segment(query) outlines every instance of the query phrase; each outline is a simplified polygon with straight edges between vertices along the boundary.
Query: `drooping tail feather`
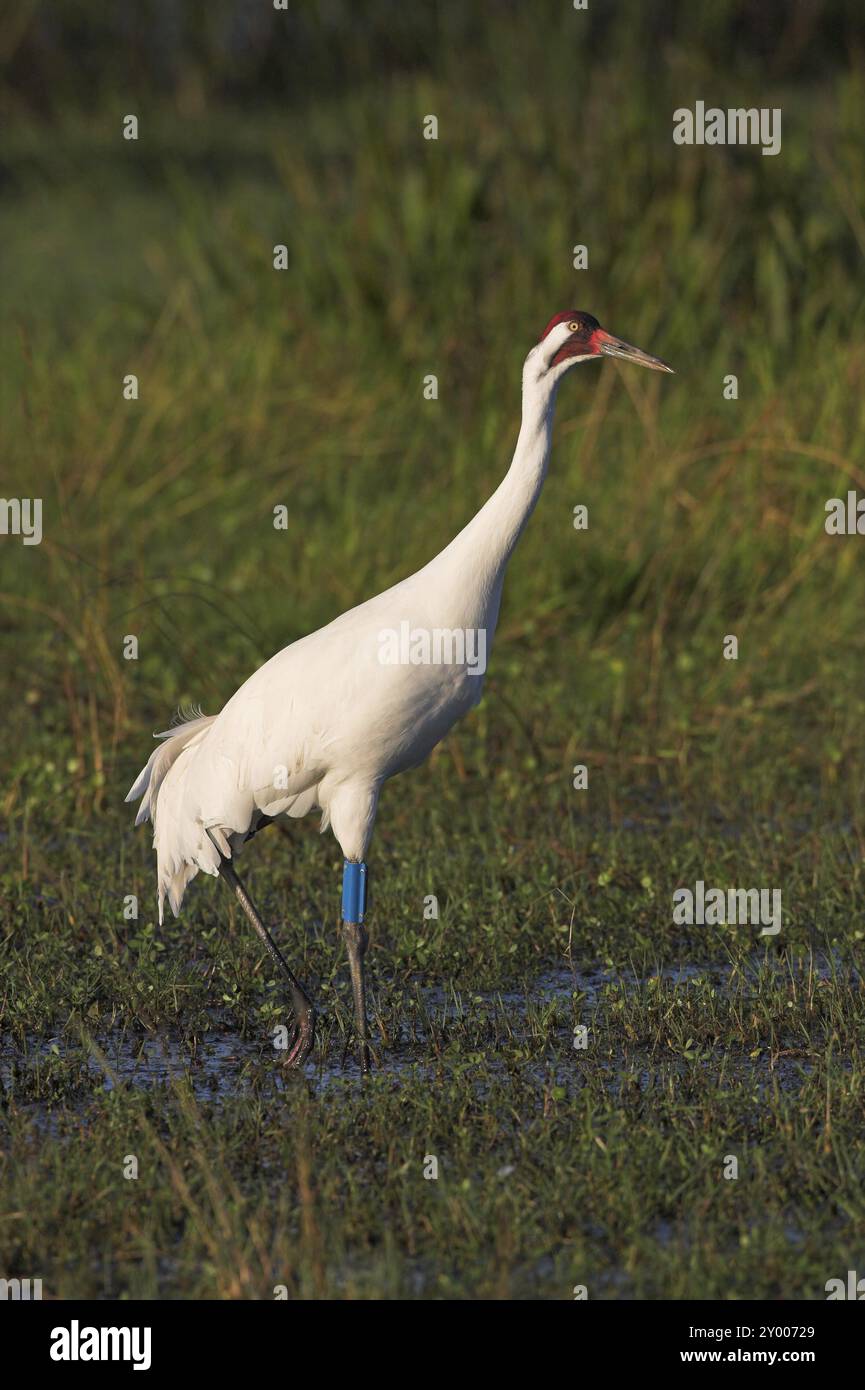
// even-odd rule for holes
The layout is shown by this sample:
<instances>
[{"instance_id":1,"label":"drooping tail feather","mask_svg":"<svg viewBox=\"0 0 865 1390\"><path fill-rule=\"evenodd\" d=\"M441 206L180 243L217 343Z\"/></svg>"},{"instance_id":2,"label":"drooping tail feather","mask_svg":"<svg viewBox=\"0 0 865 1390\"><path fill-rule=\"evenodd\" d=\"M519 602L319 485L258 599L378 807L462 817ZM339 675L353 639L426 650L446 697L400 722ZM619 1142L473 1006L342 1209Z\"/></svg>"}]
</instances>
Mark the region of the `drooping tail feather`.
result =
<instances>
[{"instance_id":1,"label":"drooping tail feather","mask_svg":"<svg viewBox=\"0 0 865 1390\"><path fill-rule=\"evenodd\" d=\"M196 714L193 718L177 724L153 737L164 741L152 754L125 797L126 803L142 797L136 818L136 827L148 819L155 822L156 801L159 788L171 766L193 737L214 722L215 716Z\"/></svg>"},{"instance_id":2,"label":"drooping tail feather","mask_svg":"<svg viewBox=\"0 0 865 1390\"><path fill-rule=\"evenodd\" d=\"M158 796L167 775L182 753L196 743L206 732L216 717L196 713L194 717L185 720L156 735L162 742L153 752L125 798L129 802L140 796L142 800L136 818L136 826L149 818L154 826L154 846L157 851L158 906L160 925L163 920L164 898L168 897L174 916L178 915L186 886L198 871L198 865L191 858L177 852L177 848L169 842L174 838L160 833L161 823L158 819ZM219 859L214 850L213 859Z\"/></svg>"}]
</instances>

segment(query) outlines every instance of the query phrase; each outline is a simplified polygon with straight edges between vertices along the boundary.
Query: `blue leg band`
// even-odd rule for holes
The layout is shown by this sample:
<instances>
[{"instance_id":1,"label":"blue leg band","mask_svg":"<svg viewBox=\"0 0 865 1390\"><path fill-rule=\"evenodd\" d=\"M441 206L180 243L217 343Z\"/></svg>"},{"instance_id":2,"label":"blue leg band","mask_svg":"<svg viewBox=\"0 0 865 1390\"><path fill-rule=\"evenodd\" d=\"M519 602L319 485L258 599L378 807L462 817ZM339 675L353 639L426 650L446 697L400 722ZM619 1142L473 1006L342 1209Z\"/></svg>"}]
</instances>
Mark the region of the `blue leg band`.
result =
<instances>
[{"instance_id":1,"label":"blue leg band","mask_svg":"<svg viewBox=\"0 0 865 1390\"><path fill-rule=\"evenodd\" d=\"M342 903L342 916L344 923L359 924L363 922L366 907L367 885L367 867L365 863L345 861L344 867Z\"/></svg>"}]
</instances>

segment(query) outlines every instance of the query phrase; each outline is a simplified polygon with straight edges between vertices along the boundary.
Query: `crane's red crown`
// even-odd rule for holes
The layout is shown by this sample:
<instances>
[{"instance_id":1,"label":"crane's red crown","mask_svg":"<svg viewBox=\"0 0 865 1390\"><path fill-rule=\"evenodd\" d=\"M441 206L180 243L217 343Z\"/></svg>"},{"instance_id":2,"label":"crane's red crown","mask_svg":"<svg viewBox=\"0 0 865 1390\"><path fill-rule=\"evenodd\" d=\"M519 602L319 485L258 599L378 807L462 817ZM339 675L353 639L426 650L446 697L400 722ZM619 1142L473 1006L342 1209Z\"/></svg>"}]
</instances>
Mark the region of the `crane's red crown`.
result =
<instances>
[{"instance_id":1,"label":"crane's red crown","mask_svg":"<svg viewBox=\"0 0 865 1390\"><path fill-rule=\"evenodd\" d=\"M570 310L555 315L546 326L539 341L543 341L555 327L563 323L574 326L572 333L555 355L551 365L555 365L569 357L593 355L600 355L602 350L600 337L603 333L599 321L589 313L579 310Z\"/></svg>"},{"instance_id":2,"label":"crane's red crown","mask_svg":"<svg viewBox=\"0 0 865 1390\"><path fill-rule=\"evenodd\" d=\"M547 324L541 336L540 342L549 335L552 329L561 323L576 323L581 331L589 334L600 327L599 321L587 312L579 310L569 310L555 315Z\"/></svg>"}]
</instances>

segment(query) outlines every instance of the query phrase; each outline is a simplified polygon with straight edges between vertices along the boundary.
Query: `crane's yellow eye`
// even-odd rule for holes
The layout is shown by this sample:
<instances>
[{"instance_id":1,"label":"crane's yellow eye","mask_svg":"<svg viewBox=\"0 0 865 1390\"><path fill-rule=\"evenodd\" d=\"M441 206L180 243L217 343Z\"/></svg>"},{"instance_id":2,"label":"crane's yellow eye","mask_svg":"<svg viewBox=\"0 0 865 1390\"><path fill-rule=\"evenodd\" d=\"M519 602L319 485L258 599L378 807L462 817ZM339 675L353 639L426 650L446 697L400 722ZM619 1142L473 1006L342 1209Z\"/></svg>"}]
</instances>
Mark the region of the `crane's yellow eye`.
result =
<instances>
[{"instance_id":1,"label":"crane's yellow eye","mask_svg":"<svg viewBox=\"0 0 865 1390\"><path fill-rule=\"evenodd\" d=\"M577 321L571 321L567 326L569 331L574 332L578 330L580 326Z\"/></svg>"}]
</instances>

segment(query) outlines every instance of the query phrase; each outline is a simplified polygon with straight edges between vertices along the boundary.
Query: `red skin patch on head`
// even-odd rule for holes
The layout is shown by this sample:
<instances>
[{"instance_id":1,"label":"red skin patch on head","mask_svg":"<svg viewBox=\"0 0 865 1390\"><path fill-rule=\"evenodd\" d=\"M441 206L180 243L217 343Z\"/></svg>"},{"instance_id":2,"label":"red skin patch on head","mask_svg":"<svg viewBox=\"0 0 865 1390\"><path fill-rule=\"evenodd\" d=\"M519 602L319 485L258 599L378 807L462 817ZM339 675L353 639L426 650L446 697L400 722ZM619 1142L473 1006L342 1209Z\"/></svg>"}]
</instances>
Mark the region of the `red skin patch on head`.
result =
<instances>
[{"instance_id":1,"label":"red skin patch on head","mask_svg":"<svg viewBox=\"0 0 865 1390\"><path fill-rule=\"evenodd\" d=\"M573 310L560 313L555 316L549 321L544 330L539 341L543 341L553 328L563 322L567 322L580 319L580 311Z\"/></svg>"},{"instance_id":2,"label":"red skin patch on head","mask_svg":"<svg viewBox=\"0 0 865 1390\"><path fill-rule=\"evenodd\" d=\"M600 355L601 351L600 343L606 336L600 328L586 333L574 333L555 354L552 360L551 366L555 366L568 358Z\"/></svg>"},{"instance_id":3,"label":"red skin patch on head","mask_svg":"<svg viewBox=\"0 0 865 1390\"><path fill-rule=\"evenodd\" d=\"M540 341L542 342L555 327L563 323L576 322L578 327L555 354L550 365L555 366L568 358L601 355L601 344L608 336L594 317L582 311L573 310L557 314L547 325Z\"/></svg>"}]
</instances>

